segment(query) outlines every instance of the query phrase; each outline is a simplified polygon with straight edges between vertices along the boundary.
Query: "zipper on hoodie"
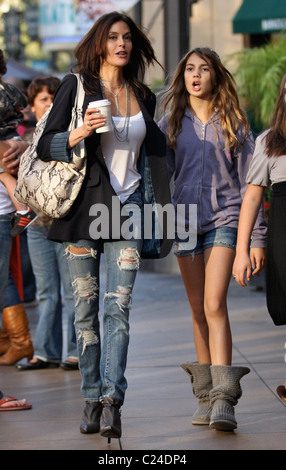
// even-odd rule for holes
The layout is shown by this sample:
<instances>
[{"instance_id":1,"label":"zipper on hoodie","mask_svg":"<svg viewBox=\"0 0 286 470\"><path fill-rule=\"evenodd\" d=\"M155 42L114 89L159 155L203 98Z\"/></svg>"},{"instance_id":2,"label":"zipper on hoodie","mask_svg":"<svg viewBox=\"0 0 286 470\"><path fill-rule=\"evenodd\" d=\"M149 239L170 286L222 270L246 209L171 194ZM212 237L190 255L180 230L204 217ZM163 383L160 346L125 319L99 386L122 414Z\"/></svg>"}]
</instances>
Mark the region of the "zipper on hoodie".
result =
<instances>
[{"instance_id":1,"label":"zipper on hoodie","mask_svg":"<svg viewBox=\"0 0 286 470\"><path fill-rule=\"evenodd\" d=\"M201 137L202 141L204 141L205 135L205 124L202 124L201 133Z\"/></svg>"},{"instance_id":2,"label":"zipper on hoodie","mask_svg":"<svg viewBox=\"0 0 286 470\"><path fill-rule=\"evenodd\" d=\"M200 177L198 187L197 209L198 215L198 226L200 225L201 217L200 203L202 191L202 183L203 163L204 148L205 138L205 124L202 124L201 127L201 137L202 145L200 159Z\"/></svg>"}]
</instances>

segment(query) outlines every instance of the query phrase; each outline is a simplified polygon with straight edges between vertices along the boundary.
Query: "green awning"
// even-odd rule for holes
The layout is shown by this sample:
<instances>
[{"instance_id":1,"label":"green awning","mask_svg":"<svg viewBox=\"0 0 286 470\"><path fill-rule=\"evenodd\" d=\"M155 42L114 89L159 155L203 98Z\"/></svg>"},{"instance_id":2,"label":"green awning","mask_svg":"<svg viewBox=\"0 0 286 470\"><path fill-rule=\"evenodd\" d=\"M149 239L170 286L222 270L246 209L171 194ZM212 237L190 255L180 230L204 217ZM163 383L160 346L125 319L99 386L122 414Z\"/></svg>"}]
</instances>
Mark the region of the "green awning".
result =
<instances>
[{"instance_id":1,"label":"green awning","mask_svg":"<svg viewBox=\"0 0 286 470\"><path fill-rule=\"evenodd\" d=\"M277 32L286 29L286 0L244 0L240 8L233 19L233 33L254 34L265 34L273 32Z\"/></svg>"}]
</instances>

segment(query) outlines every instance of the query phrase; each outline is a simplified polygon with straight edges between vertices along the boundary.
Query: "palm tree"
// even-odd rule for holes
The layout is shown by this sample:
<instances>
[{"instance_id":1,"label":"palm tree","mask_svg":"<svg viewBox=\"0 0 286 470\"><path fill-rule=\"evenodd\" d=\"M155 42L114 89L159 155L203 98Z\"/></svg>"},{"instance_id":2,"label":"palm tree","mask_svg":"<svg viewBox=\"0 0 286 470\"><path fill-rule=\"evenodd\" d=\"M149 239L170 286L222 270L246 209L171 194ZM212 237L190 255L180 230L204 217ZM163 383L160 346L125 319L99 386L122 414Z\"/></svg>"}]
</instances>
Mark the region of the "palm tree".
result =
<instances>
[{"instance_id":1,"label":"palm tree","mask_svg":"<svg viewBox=\"0 0 286 470\"><path fill-rule=\"evenodd\" d=\"M250 49L245 49L232 55L227 58L235 61L235 68L233 74L237 82L239 95L242 100L249 115L253 117L254 124L261 130L268 126L273 114L280 85L282 78L286 72L286 34L282 34L278 36L276 41L267 45Z\"/></svg>"}]
</instances>

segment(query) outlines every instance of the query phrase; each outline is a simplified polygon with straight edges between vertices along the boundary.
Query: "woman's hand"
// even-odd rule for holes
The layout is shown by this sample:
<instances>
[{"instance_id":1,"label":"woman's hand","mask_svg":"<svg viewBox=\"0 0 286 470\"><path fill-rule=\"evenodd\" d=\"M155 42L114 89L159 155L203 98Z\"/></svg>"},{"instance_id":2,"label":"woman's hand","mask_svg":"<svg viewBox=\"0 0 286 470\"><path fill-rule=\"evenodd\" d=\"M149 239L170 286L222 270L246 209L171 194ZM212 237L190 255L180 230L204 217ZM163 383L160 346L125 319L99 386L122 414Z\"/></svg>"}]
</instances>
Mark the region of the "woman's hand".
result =
<instances>
[{"instance_id":1,"label":"woman's hand","mask_svg":"<svg viewBox=\"0 0 286 470\"><path fill-rule=\"evenodd\" d=\"M104 126L106 121L106 117L102 113L98 112L99 110L95 108L88 108L85 113L83 125L71 131L69 136L68 143L68 148L72 148L78 144L84 139L92 135L95 130L100 127Z\"/></svg>"},{"instance_id":2,"label":"woman's hand","mask_svg":"<svg viewBox=\"0 0 286 470\"><path fill-rule=\"evenodd\" d=\"M84 122L83 125L87 134L87 136L91 135L94 131L95 130L105 125L106 121L106 116L100 112L97 108L87 108L84 118Z\"/></svg>"}]
</instances>

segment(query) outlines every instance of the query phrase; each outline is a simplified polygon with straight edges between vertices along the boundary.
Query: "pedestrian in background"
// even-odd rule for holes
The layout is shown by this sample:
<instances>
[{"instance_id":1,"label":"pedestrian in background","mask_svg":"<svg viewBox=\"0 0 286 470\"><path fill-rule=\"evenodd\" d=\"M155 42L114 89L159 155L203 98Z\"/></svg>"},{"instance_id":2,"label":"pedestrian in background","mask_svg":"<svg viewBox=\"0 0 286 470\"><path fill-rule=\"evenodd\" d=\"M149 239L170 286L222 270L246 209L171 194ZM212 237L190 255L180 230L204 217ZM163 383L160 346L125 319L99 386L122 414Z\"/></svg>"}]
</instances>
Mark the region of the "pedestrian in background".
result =
<instances>
[{"instance_id":1,"label":"pedestrian in background","mask_svg":"<svg viewBox=\"0 0 286 470\"><path fill-rule=\"evenodd\" d=\"M22 92L12 84L4 83L2 79L7 70L6 62L3 51L0 48L0 154L2 159L4 154L9 148L9 140L21 140L17 130L19 123L23 118L22 110L27 106L27 102L26 98ZM0 163L0 180L5 186L14 205L16 210L13 222L12 236L14 236L21 233L36 216L37 215L26 206L18 202L14 196L14 191L16 184L15 176L5 170Z\"/></svg>"},{"instance_id":2,"label":"pedestrian in background","mask_svg":"<svg viewBox=\"0 0 286 470\"><path fill-rule=\"evenodd\" d=\"M34 345L34 357L27 363L18 363L17 368L22 371L45 369L60 366L66 370L78 370L78 357L74 325L75 310L71 280L68 263L62 245L46 238L53 219L38 211L38 218L27 230L27 240L30 257L36 282L39 305L39 319L36 331ZM53 103L54 94L61 81L56 77L34 78L27 88L28 101L37 122ZM67 347L67 358L63 361L63 332L64 310L67 315L66 343Z\"/></svg>"},{"instance_id":3,"label":"pedestrian in background","mask_svg":"<svg viewBox=\"0 0 286 470\"><path fill-rule=\"evenodd\" d=\"M22 358L31 358L33 354L33 345L30 337L28 316L20 297L15 280L10 271L11 259L16 267L15 272L21 269L18 256L14 257L14 251L11 257L12 249L12 228L16 228L15 219L16 208L21 209L13 196L13 189L16 183L16 177L20 156L27 147L27 143L22 141L16 130L19 121L22 117L21 110L27 103L22 93L15 86L7 85L0 80L0 188L0 325L1 329L0 336L0 365L7 366L14 364ZM0 78L6 73L6 61L2 50L0 50ZM18 222L23 216L19 213ZM24 212L28 210L23 204Z\"/></svg>"},{"instance_id":4,"label":"pedestrian in background","mask_svg":"<svg viewBox=\"0 0 286 470\"><path fill-rule=\"evenodd\" d=\"M233 273L237 283L244 287L248 286L246 281L250 278L253 267L262 269L266 263L266 297L268 311L275 325L286 325L286 269L285 265L286 253L285 233L286 229L286 99L286 74L282 79L273 117L269 128L261 133L257 138L253 157L246 180L248 185L243 201L239 221L236 257L234 262ZM263 243L260 248L249 249L249 242L254 224L267 187L272 187L272 196L268 214L267 251ZM286 397L285 385L280 385L276 391L285 403ZM257 263L257 259L262 260Z\"/></svg>"}]
</instances>

